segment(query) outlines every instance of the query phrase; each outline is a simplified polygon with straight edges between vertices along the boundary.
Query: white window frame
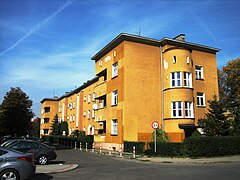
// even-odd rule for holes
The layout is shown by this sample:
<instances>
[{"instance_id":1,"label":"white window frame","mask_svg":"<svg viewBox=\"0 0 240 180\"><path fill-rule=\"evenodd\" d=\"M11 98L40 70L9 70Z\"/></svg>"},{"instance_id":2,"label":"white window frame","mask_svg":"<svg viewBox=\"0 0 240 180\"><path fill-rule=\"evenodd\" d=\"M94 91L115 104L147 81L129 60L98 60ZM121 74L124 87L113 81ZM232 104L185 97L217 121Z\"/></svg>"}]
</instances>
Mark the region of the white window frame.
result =
<instances>
[{"instance_id":1,"label":"white window frame","mask_svg":"<svg viewBox=\"0 0 240 180\"><path fill-rule=\"evenodd\" d=\"M193 102L187 101L184 102L185 113L185 117L191 118L195 117L193 115Z\"/></svg>"},{"instance_id":2,"label":"white window frame","mask_svg":"<svg viewBox=\"0 0 240 180\"><path fill-rule=\"evenodd\" d=\"M184 73L183 77L184 75L184 87L192 87L192 73L188 72L182 72Z\"/></svg>"},{"instance_id":3,"label":"white window frame","mask_svg":"<svg viewBox=\"0 0 240 180\"><path fill-rule=\"evenodd\" d=\"M112 78L119 76L118 75L118 62L117 62L113 64L112 65Z\"/></svg>"},{"instance_id":4,"label":"white window frame","mask_svg":"<svg viewBox=\"0 0 240 180\"><path fill-rule=\"evenodd\" d=\"M171 103L171 116L174 118L183 117L183 105L182 101L174 101L172 102ZM175 107L174 109L174 105L175 103ZM175 111L175 116L174 114ZM180 104L180 108L179 106Z\"/></svg>"},{"instance_id":5,"label":"white window frame","mask_svg":"<svg viewBox=\"0 0 240 180\"><path fill-rule=\"evenodd\" d=\"M116 90L112 92L112 106L114 106L118 104L118 90Z\"/></svg>"},{"instance_id":6,"label":"white window frame","mask_svg":"<svg viewBox=\"0 0 240 180\"><path fill-rule=\"evenodd\" d=\"M113 119L111 122L111 135L118 135L118 120L117 119Z\"/></svg>"},{"instance_id":7,"label":"white window frame","mask_svg":"<svg viewBox=\"0 0 240 180\"><path fill-rule=\"evenodd\" d=\"M204 78L203 73L203 67L199 65L196 65L195 67L196 79L203 79Z\"/></svg>"},{"instance_id":8,"label":"white window frame","mask_svg":"<svg viewBox=\"0 0 240 180\"><path fill-rule=\"evenodd\" d=\"M95 102L96 94L97 93L93 92L92 97L92 102Z\"/></svg>"},{"instance_id":9,"label":"white window frame","mask_svg":"<svg viewBox=\"0 0 240 180\"><path fill-rule=\"evenodd\" d=\"M95 118L95 110L93 108L92 113L92 118Z\"/></svg>"},{"instance_id":10,"label":"white window frame","mask_svg":"<svg viewBox=\"0 0 240 180\"><path fill-rule=\"evenodd\" d=\"M173 64L176 64L177 60L177 56L173 56Z\"/></svg>"},{"instance_id":11,"label":"white window frame","mask_svg":"<svg viewBox=\"0 0 240 180\"><path fill-rule=\"evenodd\" d=\"M89 109L88 111L88 119L90 119L91 115L91 113Z\"/></svg>"},{"instance_id":12,"label":"white window frame","mask_svg":"<svg viewBox=\"0 0 240 180\"><path fill-rule=\"evenodd\" d=\"M203 92L197 92L197 106L206 106L205 101L205 93Z\"/></svg>"},{"instance_id":13,"label":"white window frame","mask_svg":"<svg viewBox=\"0 0 240 180\"><path fill-rule=\"evenodd\" d=\"M170 75L171 78L170 79L171 87L182 87L182 73L180 72L171 72ZM178 73L180 76L181 77L178 77ZM177 83L180 82L179 84Z\"/></svg>"},{"instance_id":14,"label":"white window frame","mask_svg":"<svg viewBox=\"0 0 240 180\"><path fill-rule=\"evenodd\" d=\"M91 101L91 94L89 94L88 97L88 103L92 102Z\"/></svg>"},{"instance_id":15,"label":"white window frame","mask_svg":"<svg viewBox=\"0 0 240 180\"><path fill-rule=\"evenodd\" d=\"M186 59L187 64L190 64L190 56L187 56Z\"/></svg>"},{"instance_id":16,"label":"white window frame","mask_svg":"<svg viewBox=\"0 0 240 180\"><path fill-rule=\"evenodd\" d=\"M84 118L86 115L86 111L84 111L83 114Z\"/></svg>"}]
</instances>

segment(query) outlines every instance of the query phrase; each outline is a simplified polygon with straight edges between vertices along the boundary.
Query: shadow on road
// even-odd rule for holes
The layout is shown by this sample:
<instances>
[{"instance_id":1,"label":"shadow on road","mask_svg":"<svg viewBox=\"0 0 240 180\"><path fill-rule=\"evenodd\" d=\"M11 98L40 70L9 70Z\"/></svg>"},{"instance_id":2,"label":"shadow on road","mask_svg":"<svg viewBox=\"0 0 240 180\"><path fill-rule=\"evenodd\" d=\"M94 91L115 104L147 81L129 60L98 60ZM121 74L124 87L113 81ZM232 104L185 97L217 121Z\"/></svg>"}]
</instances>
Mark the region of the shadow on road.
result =
<instances>
[{"instance_id":1,"label":"shadow on road","mask_svg":"<svg viewBox=\"0 0 240 180\"><path fill-rule=\"evenodd\" d=\"M38 173L34 174L35 175L31 178L27 180L48 180L53 179L53 176L48 175L43 173Z\"/></svg>"}]
</instances>

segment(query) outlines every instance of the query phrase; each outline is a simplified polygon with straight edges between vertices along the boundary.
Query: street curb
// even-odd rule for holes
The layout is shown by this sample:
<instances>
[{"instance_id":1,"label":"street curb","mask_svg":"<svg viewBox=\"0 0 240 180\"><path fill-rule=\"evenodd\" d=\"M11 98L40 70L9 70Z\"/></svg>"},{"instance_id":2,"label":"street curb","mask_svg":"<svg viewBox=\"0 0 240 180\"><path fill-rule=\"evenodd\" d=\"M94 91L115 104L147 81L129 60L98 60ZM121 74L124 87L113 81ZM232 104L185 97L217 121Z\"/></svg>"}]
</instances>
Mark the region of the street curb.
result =
<instances>
[{"instance_id":1,"label":"street curb","mask_svg":"<svg viewBox=\"0 0 240 180\"><path fill-rule=\"evenodd\" d=\"M60 173L76 169L77 167L78 169L78 164L53 164L49 165L45 165L37 166L36 169L36 173L45 173L49 174Z\"/></svg>"}]
</instances>

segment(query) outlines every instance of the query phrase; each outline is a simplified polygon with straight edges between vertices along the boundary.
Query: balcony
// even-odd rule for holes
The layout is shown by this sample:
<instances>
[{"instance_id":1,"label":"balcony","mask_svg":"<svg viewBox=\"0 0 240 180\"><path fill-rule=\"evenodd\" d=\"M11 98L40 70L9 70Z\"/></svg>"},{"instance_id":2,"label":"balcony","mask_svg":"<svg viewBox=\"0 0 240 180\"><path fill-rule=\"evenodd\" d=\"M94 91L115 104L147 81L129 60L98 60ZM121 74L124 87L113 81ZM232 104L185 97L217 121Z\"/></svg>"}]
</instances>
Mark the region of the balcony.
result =
<instances>
[{"instance_id":1,"label":"balcony","mask_svg":"<svg viewBox=\"0 0 240 180\"><path fill-rule=\"evenodd\" d=\"M106 81L103 81L101 82L97 84L96 84L95 88L96 98L100 97L107 94L107 85Z\"/></svg>"},{"instance_id":2,"label":"balcony","mask_svg":"<svg viewBox=\"0 0 240 180\"><path fill-rule=\"evenodd\" d=\"M95 134L94 137L94 142L105 142L105 137L106 137L103 133L102 135L100 134Z\"/></svg>"},{"instance_id":3,"label":"balcony","mask_svg":"<svg viewBox=\"0 0 240 180\"><path fill-rule=\"evenodd\" d=\"M106 116L107 112L106 108L101 108L103 109L99 109L95 111L95 120L96 122L106 120Z\"/></svg>"}]
</instances>

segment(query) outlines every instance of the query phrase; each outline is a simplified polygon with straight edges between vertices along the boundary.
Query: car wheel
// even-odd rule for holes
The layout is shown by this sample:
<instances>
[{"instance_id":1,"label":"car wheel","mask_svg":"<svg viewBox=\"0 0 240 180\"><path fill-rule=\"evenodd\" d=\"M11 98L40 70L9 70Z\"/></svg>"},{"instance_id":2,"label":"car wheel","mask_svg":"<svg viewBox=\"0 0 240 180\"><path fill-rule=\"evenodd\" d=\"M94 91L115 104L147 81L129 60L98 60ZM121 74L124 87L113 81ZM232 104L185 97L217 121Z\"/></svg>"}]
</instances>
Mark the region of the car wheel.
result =
<instances>
[{"instance_id":1,"label":"car wheel","mask_svg":"<svg viewBox=\"0 0 240 180\"><path fill-rule=\"evenodd\" d=\"M48 160L46 155L40 155L38 158L38 163L41 165L43 165L47 164Z\"/></svg>"},{"instance_id":2,"label":"car wheel","mask_svg":"<svg viewBox=\"0 0 240 180\"><path fill-rule=\"evenodd\" d=\"M6 169L8 170L4 170L0 175L0 179L3 180L19 180L20 178L17 171L12 169Z\"/></svg>"}]
</instances>

